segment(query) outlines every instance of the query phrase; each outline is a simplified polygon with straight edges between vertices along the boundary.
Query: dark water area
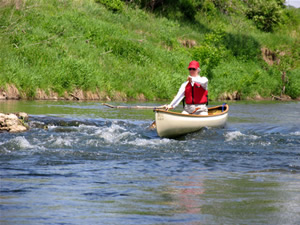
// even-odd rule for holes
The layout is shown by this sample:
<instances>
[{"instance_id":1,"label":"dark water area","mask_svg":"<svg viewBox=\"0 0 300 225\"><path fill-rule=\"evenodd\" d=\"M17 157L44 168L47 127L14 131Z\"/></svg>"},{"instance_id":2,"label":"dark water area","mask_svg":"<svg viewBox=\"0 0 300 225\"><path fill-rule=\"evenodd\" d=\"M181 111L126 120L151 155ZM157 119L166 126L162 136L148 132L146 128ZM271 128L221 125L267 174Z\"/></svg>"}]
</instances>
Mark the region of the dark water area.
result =
<instances>
[{"instance_id":1,"label":"dark water area","mask_svg":"<svg viewBox=\"0 0 300 225\"><path fill-rule=\"evenodd\" d=\"M30 116L30 131L16 134L0 133L0 224L300 224L300 103L296 102L283 103L265 102L229 102L230 109L228 122L225 128L205 128L197 132L175 139L165 139L157 136L156 131L147 129L154 119L154 113L150 110L113 109L102 106L100 102L4 101L0 103L0 112L27 112ZM164 103L127 103L131 105L155 105Z\"/></svg>"}]
</instances>

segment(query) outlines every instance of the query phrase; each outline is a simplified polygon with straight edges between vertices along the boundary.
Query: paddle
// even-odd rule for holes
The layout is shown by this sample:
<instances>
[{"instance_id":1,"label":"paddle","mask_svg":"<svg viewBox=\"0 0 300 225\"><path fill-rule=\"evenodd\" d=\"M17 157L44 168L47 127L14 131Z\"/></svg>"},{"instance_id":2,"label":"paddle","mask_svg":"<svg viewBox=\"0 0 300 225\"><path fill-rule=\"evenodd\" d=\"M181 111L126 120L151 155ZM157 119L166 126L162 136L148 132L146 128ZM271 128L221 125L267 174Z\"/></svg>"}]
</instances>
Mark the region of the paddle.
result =
<instances>
[{"instance_id":1,"label":"paddle","mask_svg":"<svg viewBox=\"0 0 300 225\"><path fill-rule=\"evenodd\" d=\"M162 109L166 107L162 106L116 106L105 103L103 103L101 104L111 108L126 109L152 109L150 110L158 109Z\"/></svg>"},{"instance_id":2,"label":"paddle","mask_svg":"<svg viewBox=\"0 0 300 225\"><path fill-rule=\"evenodd\" d=\"M101 104L111 108L124 109L152 109L150 110L159 109L165 109L165 106L116 106L105 103L103 103ZM152 122L150 126L149 125L148 129L152 129L151 130L156 128L156 123L154 122L156 121Z\"/></svg>"},{"instance_id":3,"label":"paddle","mask_svg":"<svg viewBox=\"0 0 300 225\"><path fill-rule=\"evenodd\" d=\"M153 120L152 124L147 128L152 130L156 128L156 122L154 121ZM166 111L170 110L165 108L165 107L163 107L165 110Z\"/></svg>"}]
</instances>

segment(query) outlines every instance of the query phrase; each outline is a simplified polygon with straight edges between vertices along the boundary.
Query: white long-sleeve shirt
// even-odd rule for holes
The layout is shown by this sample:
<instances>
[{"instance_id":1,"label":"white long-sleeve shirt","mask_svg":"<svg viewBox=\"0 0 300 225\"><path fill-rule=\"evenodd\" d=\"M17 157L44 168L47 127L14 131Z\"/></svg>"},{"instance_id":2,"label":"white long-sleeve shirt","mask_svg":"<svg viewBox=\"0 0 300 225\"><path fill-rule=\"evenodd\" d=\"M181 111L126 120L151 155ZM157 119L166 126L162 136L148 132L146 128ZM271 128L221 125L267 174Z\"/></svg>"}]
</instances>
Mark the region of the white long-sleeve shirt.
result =
<instances>
[{"instance_id":1,"label":"white long-sleeve shirt","mask_svg":"<svg viewBox=\"0 0 300 225\"><path fill-rule=\"evenodd\" d=\"M176 108L185 96L185 90L187 83L188 85L188 80L181 85L181 86L177 94L170 104L171 107ZM206 90L208 90L208 79L205 77L201 77L198 75L194 77L190 76L192 79L192 83L191 81L192 86L193 86L195 82L199 84Z\"/></svg>"}]
</instances>

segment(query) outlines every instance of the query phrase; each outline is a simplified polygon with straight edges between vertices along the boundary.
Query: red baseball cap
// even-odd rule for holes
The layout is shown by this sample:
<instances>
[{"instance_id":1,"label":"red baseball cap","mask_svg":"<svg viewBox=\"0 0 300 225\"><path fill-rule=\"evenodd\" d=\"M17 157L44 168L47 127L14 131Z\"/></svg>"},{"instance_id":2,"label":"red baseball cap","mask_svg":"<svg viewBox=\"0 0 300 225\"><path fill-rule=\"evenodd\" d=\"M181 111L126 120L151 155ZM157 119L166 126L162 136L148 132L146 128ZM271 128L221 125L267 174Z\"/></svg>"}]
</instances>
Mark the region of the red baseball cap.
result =
<instances>
[{"instance_id":1,"label":"red baseball cap","mask_svg":"<svg viewBox=\"0 0 300 225\"><path fill-rule=\"evenodd\" d=\"M199 62L195 61L191 61L189 64L188 69L191 68L195 68L196 69L200 67Z\"/></svg>"}]
</instances>

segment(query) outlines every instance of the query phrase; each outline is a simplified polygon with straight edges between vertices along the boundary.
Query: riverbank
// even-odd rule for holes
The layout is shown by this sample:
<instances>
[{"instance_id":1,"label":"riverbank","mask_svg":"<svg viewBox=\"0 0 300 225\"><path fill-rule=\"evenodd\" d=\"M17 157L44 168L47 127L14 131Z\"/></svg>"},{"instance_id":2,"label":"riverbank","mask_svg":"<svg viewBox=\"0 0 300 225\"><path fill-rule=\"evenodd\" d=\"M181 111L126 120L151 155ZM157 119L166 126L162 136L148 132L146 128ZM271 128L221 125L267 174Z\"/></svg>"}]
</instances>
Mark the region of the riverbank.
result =
<instances>
[{"instance_id":1,"label":"riverbank","mask_svg":"<svg viewBox=\"0 0 300 225\"><path fill-rule=\"evenodd\" d=\"M5 90L4 88L0 89L0 100L61 100L80 101L78 100L91 101L95 100L102 101L115 101L119 102L134 101L145 101L149 100L141 93L137 98L129 98L125 93L117 92L112 96L110 96L105 92L97 90L95 92L89 91L85 91L78 89L70 93L65 92L63 96L59 96L59 94L52 91L46 91L39 89L37 89L35 96L28 98L25 93L20 92L14 85L6 85ZM263 97L258 94L253 97L247 97L243 100L270 101L268 100L290 101L294 100L296 101L300 101L300 97L293 99L290 96L286 95L277 96L273 95L268 97ZM231 100L241 100L241 97L237 91L231 93L225 92L221 94L217 101ZM154 99L154 101L170 101L167 99Z\"/></svg>"},{"instance_id":2,"label":"riverbank","mask_svg":"<svg viewBox=\"0 0 300 225\"><path fill-rule=\"evenodd\" d=\"M280 8L280 11L286 20L268 32L260 30L245 14L248 6L240 0L234 8L226 3L226 13L215 4L213 11L198 11L192 20L180 15L179 10L176 18L162 13L158 14L122 2L123 7L122 11L113 11L106 5L89 0L57 2L53 0L29 1L14 1L6 0L0 7L0 11L2 26L0 32L0 91L0 98L4 99L87 100L119 101L138 100L171 100L188 75L187 66L191 60L198 60L201 65L201 76L206 76L209 80L209 98L213 100L226 99L232 100L263 99L272 99L272 96L289 96L293 99L299 99L300 93L299 27L300 15L299 9Z\"/></svg>"}]
</instances>

